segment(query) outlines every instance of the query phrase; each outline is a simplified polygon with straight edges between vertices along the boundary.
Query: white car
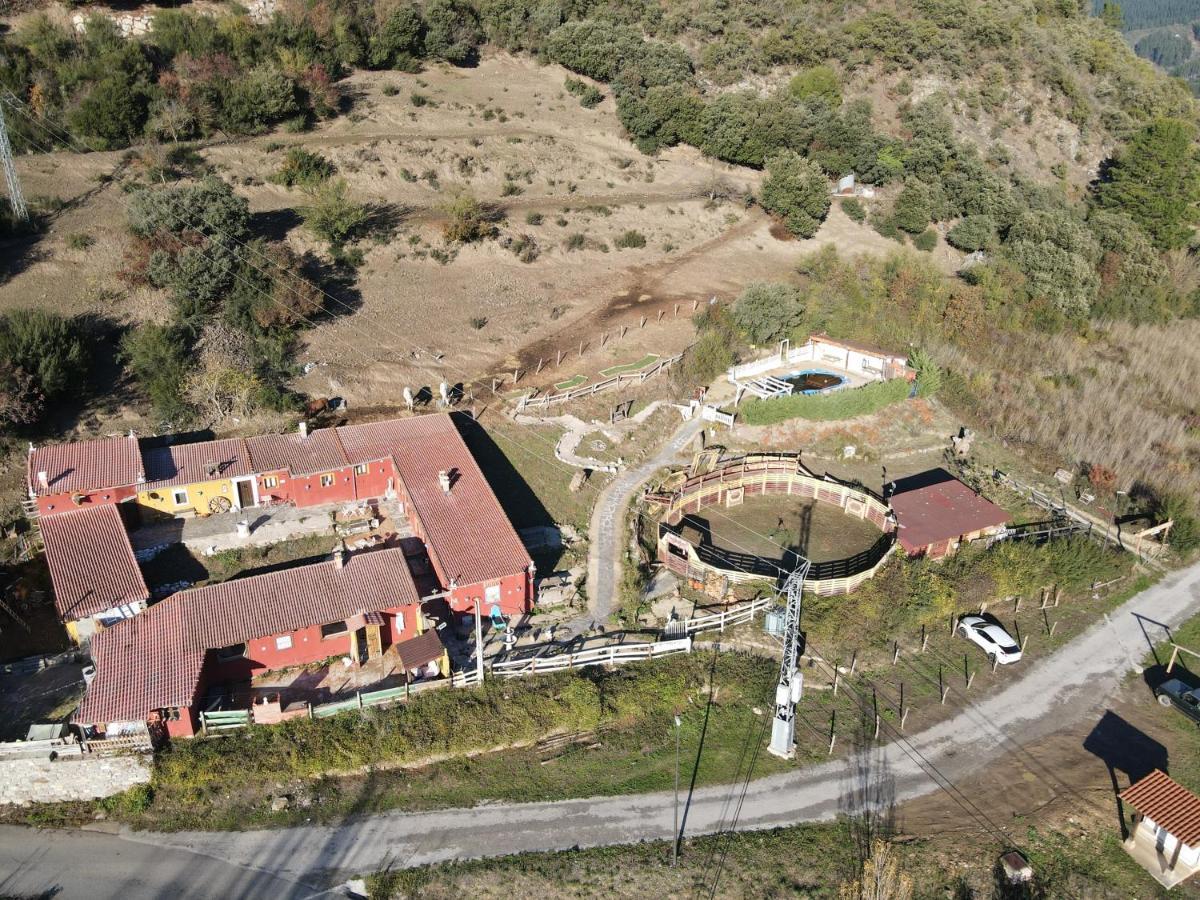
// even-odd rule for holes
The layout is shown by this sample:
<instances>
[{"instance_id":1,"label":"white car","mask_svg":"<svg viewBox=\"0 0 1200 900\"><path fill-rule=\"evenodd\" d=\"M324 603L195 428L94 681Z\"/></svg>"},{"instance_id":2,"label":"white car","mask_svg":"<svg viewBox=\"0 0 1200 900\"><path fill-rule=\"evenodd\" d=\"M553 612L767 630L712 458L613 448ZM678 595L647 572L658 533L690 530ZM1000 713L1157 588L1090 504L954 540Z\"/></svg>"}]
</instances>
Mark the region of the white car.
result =
<instances>
[{"instance_id":1,"label":"white car","mask_svg":"<svg viewBox=\"0 0 1200 900\"><path fill-rule=\"evenodd\" d=\"M1016 663L1022 658L1021 649L1017 643L1002 626L979 615L965 615L958 620L957 633L978 645L986 653L990 660L998 661L1002 665Z\"/></svg>"}]
</instances>

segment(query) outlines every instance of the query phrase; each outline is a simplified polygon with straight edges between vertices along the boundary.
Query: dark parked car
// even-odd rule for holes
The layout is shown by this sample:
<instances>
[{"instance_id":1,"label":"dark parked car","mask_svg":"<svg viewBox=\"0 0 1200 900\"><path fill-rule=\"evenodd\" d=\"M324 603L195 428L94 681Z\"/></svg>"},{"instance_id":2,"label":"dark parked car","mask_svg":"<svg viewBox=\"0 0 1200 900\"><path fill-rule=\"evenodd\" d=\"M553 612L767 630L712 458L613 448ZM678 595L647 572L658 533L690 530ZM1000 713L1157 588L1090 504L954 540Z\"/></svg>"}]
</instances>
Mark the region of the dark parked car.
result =
<instances>
[{"instance_id":1,"label":"dark parked car","mask_svg":"<svg viewBox=\"0 0 1200 900\"><path fill-rule=\"evenodd\" d=\"M1200 724L1200 694L1178 679L1170 679L1158 687L1155 692L1160 704L1168 707L1173 706L1180 710L1194 721Z\"/></svg>"}]
</instances>

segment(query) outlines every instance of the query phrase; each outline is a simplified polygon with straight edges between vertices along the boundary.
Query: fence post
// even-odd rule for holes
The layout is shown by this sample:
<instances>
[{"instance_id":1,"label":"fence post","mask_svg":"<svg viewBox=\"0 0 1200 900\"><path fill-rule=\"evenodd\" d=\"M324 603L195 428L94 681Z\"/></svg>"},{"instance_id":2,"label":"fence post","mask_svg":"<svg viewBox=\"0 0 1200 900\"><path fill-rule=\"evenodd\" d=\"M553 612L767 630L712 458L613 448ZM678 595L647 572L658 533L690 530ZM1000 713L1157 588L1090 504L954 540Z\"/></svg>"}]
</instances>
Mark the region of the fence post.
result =
<instances>
[{"instance_id":1,"label":"fence post","mask_svg":"<svg viewBox=\"0 0 1200 900\"><path fill-rule=\"evenodd\" d=\"M943 666L939 663L938 670L938 679L939 685L940 703L944 705L948 691L948 686L945 685L943 675Z\"/></svg>"},{"instance_id":2,"label":"fence post","mask_svg":"<svg viewBox=\"0 0 1200 900\"><path fill-rule=\"evenodd\" d=\"M900 722L900 730L903 732L905 728L906 720L910 710L910 707L903 707Z\"/></svg>"},{"instance_id":3,"label":"fence post","mask_svg":"<svg viewBox=\"0 0 1200 900\"><path fill-rule=\"evenodd\" d=\"M897 664L900 651L898 640L894 642L893 667Z\"/></svg>"},{"instance_id":4,"label":"fence post","mask_svg":"<svg viewBox=\"0 0 1200 900\"><path fill-rule=\"evenodd\" d=\"M852 659L849 673L852 678L855 673L857 658L857 649L852 654Z\"/></svg>"},{"instance_id":5,"label":"fence post","mask_svg":"<svg viewBox=\"0 0 1200 900\"><path fill-rule=\"evenodd\" d=\"M835 726L836 722L836 710L831 710L830 740L827 755L832 755L836 738Z\"/></svg>"},{"instance_id":6,"label":"fence post","mask_svg":"<svg viewBox=\"0 0 1200 900\"><path fill-rule=\"evenodd\" d=\"M838 692L840 676L840 671L838 666L835 662L833 687L832 689L834 698L836 697Z\"/></svg>"}]
</instances>

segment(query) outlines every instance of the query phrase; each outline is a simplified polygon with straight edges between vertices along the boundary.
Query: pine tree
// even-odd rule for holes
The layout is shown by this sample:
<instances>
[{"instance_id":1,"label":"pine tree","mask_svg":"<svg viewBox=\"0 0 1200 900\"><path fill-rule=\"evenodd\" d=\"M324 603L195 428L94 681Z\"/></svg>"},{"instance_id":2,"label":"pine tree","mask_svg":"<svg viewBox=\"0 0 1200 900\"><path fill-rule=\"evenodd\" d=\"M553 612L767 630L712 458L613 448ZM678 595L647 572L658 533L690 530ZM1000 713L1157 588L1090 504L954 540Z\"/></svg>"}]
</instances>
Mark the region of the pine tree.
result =
<instances>
[{"instance_id":1,"label":"pine tree","mask_svg":"<svg viewBox=\"0 0 1200 900\"><path fill-rule=\"evenodd\" d=\"M1100 206L1126 213L1146 231L1158 249L1166 250L1184 247L1191 238L1197 219L1197 203L1200 199L1200 168L1195 149L1196 129L1191 123L1178 119L1160 118L1141 129L1111 162L1106 176L1096 190L1096 200Z\"/></svg>"}]
</instances>

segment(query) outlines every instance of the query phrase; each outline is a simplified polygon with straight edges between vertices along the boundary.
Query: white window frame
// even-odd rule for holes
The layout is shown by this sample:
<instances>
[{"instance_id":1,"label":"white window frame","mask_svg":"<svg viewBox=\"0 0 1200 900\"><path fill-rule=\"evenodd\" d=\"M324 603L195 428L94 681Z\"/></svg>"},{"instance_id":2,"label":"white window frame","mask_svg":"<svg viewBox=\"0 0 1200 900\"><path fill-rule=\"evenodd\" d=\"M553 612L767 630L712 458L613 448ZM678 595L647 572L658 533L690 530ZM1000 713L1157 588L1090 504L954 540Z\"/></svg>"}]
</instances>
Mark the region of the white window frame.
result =
<instances>
[{"instance_id":1,"label":"white window frame","mask_svg":"<svg viewBox=\"0 0 1200 900\"><path fill-rule=\"evenodd\" d=\"M485 603L499 603L501 600L501 586L498 584L485 587Z\"/></svg>"},{"instance_id":2,"label":"white window frame","mask_svg":"<svg viewBox=\"0 0 1200 900\"><path fill-rule=\"evenodd\" d=\"M275 649L279 651L292 649L293 645L292 635L288 634L289 635L280 635L275 637Z\"/></svg>"},{"instance_id":3,"label":"white window frame","mask_svg":"<svg viewBox=\"0 0 1200 900\"><path fill-rule=\"evenodd\" d=\"M369 464L359 464L354 467L354 473L357 475L365 475L369 473Z\"/></svg>"},{"instance_id":4,"label":"white window frame","mask_svg":"<svg viewBox=\"0 0 1200 900\"><path fill-rule=\"evenodd\" d=\"M321 474L319 479L321 487L330 487L334 485L335 481L335 476L331 473Z\"/></svg>"},{"instance_id":5,"label":"white window frame","mask_svg":"<svg viewBox=\"0 0 1200 900\"><path fill-rule=\"evenodd\" d=\"M272 489L278 486L278 478L275 476L264 476L263 483L264 488L268 489Z\"/></svg>"},{"instance_id":6,"label":"white window frame","mask_svg":"<svg viewBox=\"0 0 1200 900\"><path fill-rule=\"evenodd\" d=\"M172 490L172 498L173 502L176 507L181 507L189 505L189 496L186 488L178 488ZM180 496L182 496L183 500L180 500Z\"/></svg>"}]
</instances>

